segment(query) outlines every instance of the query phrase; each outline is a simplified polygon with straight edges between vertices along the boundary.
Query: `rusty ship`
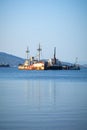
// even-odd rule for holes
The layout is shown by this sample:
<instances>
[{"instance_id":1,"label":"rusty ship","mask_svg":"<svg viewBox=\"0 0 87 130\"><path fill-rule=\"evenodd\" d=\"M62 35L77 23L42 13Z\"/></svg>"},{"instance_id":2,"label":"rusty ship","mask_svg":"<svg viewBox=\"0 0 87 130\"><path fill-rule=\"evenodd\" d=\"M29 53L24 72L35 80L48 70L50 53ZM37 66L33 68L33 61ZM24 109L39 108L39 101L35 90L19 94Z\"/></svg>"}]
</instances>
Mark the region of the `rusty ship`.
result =
<instances>
[{"instance_id":1,"label":"rusty ship","mask_svg":"<svg viewBox=\"0 0 87 130\"><path fill-rule=\"evenodd\" d=\"M40 60L40 53L42 50L40 46L40 45L39 43L39 48L37 49L38 53L38 59L34 59L36 58L34 57L29 58L29 51L28 46L26 51L27 57L25 61L24 64L18 66L18 69L21 70L44 70L44 62Z\"/></svg>"}]
</instances>

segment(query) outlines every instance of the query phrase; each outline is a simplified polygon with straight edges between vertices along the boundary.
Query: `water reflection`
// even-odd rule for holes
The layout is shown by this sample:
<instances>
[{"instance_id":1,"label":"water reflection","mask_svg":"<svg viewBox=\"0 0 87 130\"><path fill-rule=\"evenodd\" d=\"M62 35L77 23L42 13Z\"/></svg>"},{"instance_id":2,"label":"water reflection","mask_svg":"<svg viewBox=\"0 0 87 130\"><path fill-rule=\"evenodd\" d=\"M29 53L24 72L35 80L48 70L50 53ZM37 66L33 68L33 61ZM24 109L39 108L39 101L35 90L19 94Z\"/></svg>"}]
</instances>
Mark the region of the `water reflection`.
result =
<instances>
[{"instance_id":1,"label":"water reflection","mask_svg":"<svg viewBox=\"0 0 87 130\"><path fill-rule=\"evenodd\" d=\"M1 98L0 103L3 102L2 107L3 108L4 106L4 109L2 109L3 112L5 108L6 109L7 105L9 108L10 109L15 109L17 110L21 108L22 109L26 109L28 108L30 110L34 109L41 110L46 109L44 110L54 109L56 107L56 103L58 95L58 89L57 85L55 81L47 80L22 80L24 81L17 80L19 81L14 82L16 81L7 81L0 83L3 85L0 88L0 96ZM15 107L16 106L18 107Z\"/></svg>"},{"instance_id":2,"label":"water reflection","mask_svg":"<svg viewBox=\"0 0 87 130\"><path fill-rule=\"evenodd\" d=\"M8 82L10 81L0 81L0 129L17 130L55 130L53 129L58 130L58 129L65 130L69 129L70 130L74 129L75 130L79 129L80 130L84 129L87 125L86 121L87 119L87 101L86 103L87 95L87 83L77 83L75 82L71 83L63 82L59 82L56 80L41 80L37 79L39 80L15 80Z\"/></svg>"},{"instance_id":3,"label":"water reflection","mask_svg":"<svg viewBox=\"0 0 87 130\"><path fill-rule=\"evenodd\" d=\"M34 108L43 109L47 108L45 109L51 109L55 107L56 103L56 86L55 82L52 81L51 83L51 79L48 83L48 81L42 81L36 80L38 81L27 81L26 89L27 101L27 105L32 108L32 107Z\"/></svg>"}]
</instances>

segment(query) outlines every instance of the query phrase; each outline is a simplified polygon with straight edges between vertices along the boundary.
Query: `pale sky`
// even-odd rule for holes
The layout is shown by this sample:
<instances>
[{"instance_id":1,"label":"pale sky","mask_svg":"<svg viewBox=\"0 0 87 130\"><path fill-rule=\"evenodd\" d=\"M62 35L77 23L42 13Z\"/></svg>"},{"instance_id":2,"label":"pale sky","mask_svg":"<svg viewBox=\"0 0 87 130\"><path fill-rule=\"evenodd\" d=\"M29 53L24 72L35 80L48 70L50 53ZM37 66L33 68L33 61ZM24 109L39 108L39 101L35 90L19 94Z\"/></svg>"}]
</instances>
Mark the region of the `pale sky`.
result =
<instances>
[{"instance_id":1,"label":"pale sky","mask_svg":"<svg viewBox=\"0 0 87 130\"><path fill-rule=\"evenodd\" d=\"M20 57L25 58L25 51L27 47L28 46L29 46L30 52L30 56L35 56L37 53L38 44L40 43L42 48L42 52L41 57L44 58L48 58L48 59L53 57L53 50L55 46L56 48L57 54L57 58L62 61L72 62L73 63L74 62L76 57L78 57L79 64L80 63L87 63L87 0L0 0L0 52L4 52L15 55Z\"/></svg>"}]
</instances>

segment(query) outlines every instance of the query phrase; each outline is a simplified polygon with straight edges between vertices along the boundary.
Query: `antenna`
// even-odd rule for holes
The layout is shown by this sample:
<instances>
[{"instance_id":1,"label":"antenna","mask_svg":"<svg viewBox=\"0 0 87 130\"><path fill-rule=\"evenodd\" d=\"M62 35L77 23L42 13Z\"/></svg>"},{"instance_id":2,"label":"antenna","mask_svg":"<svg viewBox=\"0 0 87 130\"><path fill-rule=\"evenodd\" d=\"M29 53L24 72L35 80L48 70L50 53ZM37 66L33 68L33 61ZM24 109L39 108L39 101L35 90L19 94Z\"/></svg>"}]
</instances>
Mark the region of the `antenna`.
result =
<instances>
[{"instance_id":1,"label":"antenna","mask_svg":"<svg viewBox=\"0 0 87 130\"><path fill-rule=\"evenodd\" d=\"M37 50L39 54L38 53L39 59L40 62L40 53L42 50L40 46L40 42L39 44L39 48Z\"/></svg>"},{"instance_id":2,"label":"antenna","mask_svg":"<svg viewBox=\"0 0 87 130\"><path fill-rule=\"evenodd\" d=\"M27 54L27 61L29 57L29 49L27 45L26 56Z\"/></svg>"}]
</instances>

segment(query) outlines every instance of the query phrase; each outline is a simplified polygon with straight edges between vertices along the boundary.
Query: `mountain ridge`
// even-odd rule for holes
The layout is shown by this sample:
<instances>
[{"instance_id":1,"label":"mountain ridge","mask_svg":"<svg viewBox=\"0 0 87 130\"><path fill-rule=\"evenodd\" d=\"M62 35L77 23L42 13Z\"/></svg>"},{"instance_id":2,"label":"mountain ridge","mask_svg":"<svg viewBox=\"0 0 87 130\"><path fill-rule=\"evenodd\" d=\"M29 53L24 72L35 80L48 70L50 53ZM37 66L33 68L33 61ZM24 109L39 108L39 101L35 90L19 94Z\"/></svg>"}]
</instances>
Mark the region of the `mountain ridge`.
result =
<instances>
[{"instance_id":1,"label":"mountain ridge","mask_svg":"<svg viewBox=\"0 0 87 130\"><path fill-rule=\"evenodd\" d=\"M9 64L11 68L12 67L16 67L20 64L23 64L24 60L24 59L14 55L3 52L0 52L0 64Z\"/></svg>"}]
</instances>

